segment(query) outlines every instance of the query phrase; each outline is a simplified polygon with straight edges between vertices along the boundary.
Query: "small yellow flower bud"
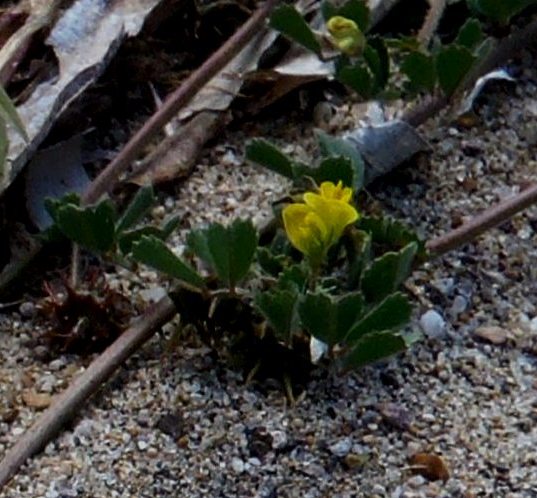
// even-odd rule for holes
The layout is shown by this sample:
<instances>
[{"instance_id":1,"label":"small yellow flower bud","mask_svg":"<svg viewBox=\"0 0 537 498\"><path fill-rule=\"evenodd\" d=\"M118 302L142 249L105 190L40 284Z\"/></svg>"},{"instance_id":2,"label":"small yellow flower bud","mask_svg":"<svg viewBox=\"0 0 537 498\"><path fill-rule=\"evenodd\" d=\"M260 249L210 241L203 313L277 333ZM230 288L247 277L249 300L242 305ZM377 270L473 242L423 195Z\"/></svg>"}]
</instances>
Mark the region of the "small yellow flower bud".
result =
<instances>
[{"instance_id":1,"label":"small yellow flower bud","mask_svg":"<svg viewBox=\"0 0 537 498\"><path fill-rule=\"evenodd\" d=\"M331 36L331 40L335 47L339 49L343 53L349 56L355 56L360 55L364 48L366 42L365 37L357 25L353 20L340 16L335 16L328 19L327 26L328 31Z\"/></svg>"}]
</instances>

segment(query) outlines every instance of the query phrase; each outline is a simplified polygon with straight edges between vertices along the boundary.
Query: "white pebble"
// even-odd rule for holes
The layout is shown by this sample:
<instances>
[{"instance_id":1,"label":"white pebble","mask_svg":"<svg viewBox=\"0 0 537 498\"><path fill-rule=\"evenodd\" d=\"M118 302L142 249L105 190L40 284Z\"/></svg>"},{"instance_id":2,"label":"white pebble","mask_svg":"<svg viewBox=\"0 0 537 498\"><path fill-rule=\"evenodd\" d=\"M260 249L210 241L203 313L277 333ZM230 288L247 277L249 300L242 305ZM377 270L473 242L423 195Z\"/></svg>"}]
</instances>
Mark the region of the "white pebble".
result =
<instances>
[{"instance_id":1,"label":"white pebble","mask_svg":"<svg viewBox=\"0 0 537 498\"><path fill-rule=\"evenodd\" d=\"M426 336L433 338L439 339L445 336L446 323L442 316L434 310L430 310L422 315L419 322L422 329Z\"/></svg>"},{"instance_id":2,"label":"white pebble","mask_svg":"<svg viewBox=\"0 0 537 498\"><path fill-rule=\"evenodd\" d=\"M344 438L329 447L330 452L334 455L338 457L342 457L346 456L349 452L352 446L352 440L349 438Z\"/></svg>"},{"instance_id":3,"label":"white pebble","mask_svg":"<svg viewBox=\"0 0 537 498\"><path fill-rule=\"evenodd\" d=\"M231 462L231 467L234 472L238 474L240 474L245 471L245 466L244 462L240 458L234 457Z\"/></svg>"}]
</instances>

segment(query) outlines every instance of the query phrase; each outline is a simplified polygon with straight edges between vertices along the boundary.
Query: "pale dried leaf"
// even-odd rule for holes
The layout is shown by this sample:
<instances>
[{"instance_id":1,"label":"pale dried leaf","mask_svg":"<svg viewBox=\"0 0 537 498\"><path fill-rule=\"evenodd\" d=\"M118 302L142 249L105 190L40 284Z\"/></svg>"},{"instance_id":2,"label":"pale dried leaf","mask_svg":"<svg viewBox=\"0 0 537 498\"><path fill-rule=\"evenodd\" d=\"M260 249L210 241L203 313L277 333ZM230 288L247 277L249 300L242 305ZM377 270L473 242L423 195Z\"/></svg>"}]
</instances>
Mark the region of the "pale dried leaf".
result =
<instances>
[{"instance_id":1,"label":"pale dried leaf","mask_svg":"<svg viewBox=\"0 0 537 498\"><path fill-rule=\"evenodd\" d=\"M81 193L89 183L89 178L82 165L81 152L81 136L75 136L70 139L38 152L27 166L25 189L26 204L30 218L39 229L43 230L52 224L52 220L44 206L45 198L59 198L69 192Z\"/></svg>"},{"instance_id":2,"label":"pale dried leaf","mask_svg":"<svg viewBox=\"0 0 537 498\"><path fill-rule=\"evenodd\" d=\"M19 114L29 137L28 143L9 129L9 138L10 144L5 173L0 179L0 194L7 188L45 137L58 117L104 70L126 36L133 36L139 32L146 17L162 0L134 0L127 2L110 2L102 0L78 0L70 8L65 11L52 30L46 42L52 47L59 62L60 73L58 78L43 83L37 86L27 101L18 107Z\"/></svg>"},{"instance_id":3,"label":"pale dried leaf","mask_svg":"<svg viewBox=\"0 0 537 498\"><path fill-rule=\"evenodd\" d=\"M505 343L512 335L505 329L501 327L497 326L482 326L475 329L474 334L478 338L495 345L500 345Z\"/></svg>"},{"instance_id":4,"label":"pale dried leaf","mask_svg":"<svg viewBox=\"0 0 537 498\"><path fill-rule=\"evenodd\" d=\"M32 408L40 409L44 409L48 407L51 403L52 399L51 395L47 393L38 393L31 389L23 391L22 396L23 402L28 406Z\"/></svg>"}]
</instances>

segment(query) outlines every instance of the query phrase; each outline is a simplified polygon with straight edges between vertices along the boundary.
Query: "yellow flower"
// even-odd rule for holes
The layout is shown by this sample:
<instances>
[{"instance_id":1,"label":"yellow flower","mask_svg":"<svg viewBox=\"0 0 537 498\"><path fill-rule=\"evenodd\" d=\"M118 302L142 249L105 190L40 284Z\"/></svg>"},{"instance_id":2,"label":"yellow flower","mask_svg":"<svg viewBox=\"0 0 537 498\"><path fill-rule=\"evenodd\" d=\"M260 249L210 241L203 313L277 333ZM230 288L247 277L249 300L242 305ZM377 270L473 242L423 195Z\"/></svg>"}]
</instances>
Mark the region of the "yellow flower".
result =
<instances>
[{"instance_id":1,"label":"yellow flower","mask_svg":"<svg viewBox=\"0 0 537 498\"><path fill-rule=\"evenodd\" d=\"M303 195L304 203L297 203L286 206L282 212L285 230L292 245L308 257L314 265L319 265L330 247L338 241L346 227L358 219L359 215L355 208L350 204L352 197L352 190L347 187L343 187L341 180L337 185L331 182L322 182L318 193L308 192Z\"/></svg>"},{"instance_id":2,"label":"yellow flower","mask_svg":"<svg viewBox=\"0 0 537 498\"><path fill-rule=\"evenodd\" d=\"M364 36L360 29L353 20L340 16L332 16L327 23L327 29L331 36L331 40L335 47L348 56L355 56L360 55L364 48L366 41Z\"/></svg>"}]
</instances>

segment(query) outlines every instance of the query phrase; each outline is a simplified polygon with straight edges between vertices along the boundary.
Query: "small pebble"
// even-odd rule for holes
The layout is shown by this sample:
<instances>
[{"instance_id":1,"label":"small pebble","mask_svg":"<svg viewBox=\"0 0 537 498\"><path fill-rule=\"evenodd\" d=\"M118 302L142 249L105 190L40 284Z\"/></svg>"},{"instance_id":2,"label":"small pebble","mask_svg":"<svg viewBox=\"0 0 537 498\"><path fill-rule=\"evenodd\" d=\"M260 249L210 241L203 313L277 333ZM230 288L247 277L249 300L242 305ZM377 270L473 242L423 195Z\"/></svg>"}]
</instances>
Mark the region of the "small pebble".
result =
<instances>
[{"instance_id":1,"label":"small pebble","mask_svg":"<svg viewBox=\"0 0 537 498\"><path fill-rule=\"evenodd\" d=\"M348 454L352 447L352 442L351 438L344 438L329 447L330 452L335 456L339 457L343 457Z\"/></svg>"},{"instance_id":2,"label":"small pebble","mask_svg":"<svg viewBox=\"0 0 537 498\"><path fill-rule=\"evenodd\" d=\"M244 472L245 468L245 464L243 460L239 458L235 457L233 457L231 461L231 467L232 469L236 474L240 474Z\"/></svg>"},{"instance_id":3,"label":"small pebble","mask_svg":"<svg viewBox=\"0 0 537 498\"><path fill-rule=\"evenodd\" d=\"M34 303L30 301L26 301L28 302L23 302L19 307L19 312L22 318L29 319L35 317L36 313L36 308Z\"/></svg>"},{"instance_id":4,"label":"small pebble","mask_svg":"<svg viewBox=\"0 0 537 498\"><path fill-rule=\"evenodd\" d=\"M138 440L137 442L137 446L140 451L145 451L149 446L149 445L146 441L142 440Z\"/></svg>"},{"instance_id":5,"label":"small pebble","mask_svg":"<svg viewBox=\"0 0 537 498\"><path fill-rule=\"evenodd\" d=\"M419 322L421 327L423 331L427 337L437 339L441 339L445 337L446 331L446 323L444 319L437 311L433 310L429 310L421 316Z\"/></svg>"}]
</instances>

